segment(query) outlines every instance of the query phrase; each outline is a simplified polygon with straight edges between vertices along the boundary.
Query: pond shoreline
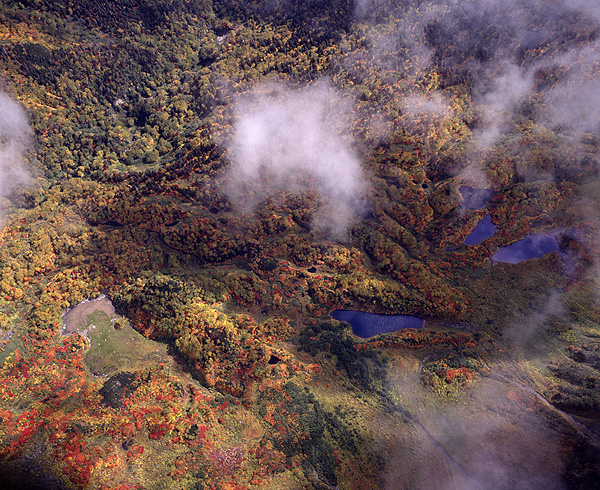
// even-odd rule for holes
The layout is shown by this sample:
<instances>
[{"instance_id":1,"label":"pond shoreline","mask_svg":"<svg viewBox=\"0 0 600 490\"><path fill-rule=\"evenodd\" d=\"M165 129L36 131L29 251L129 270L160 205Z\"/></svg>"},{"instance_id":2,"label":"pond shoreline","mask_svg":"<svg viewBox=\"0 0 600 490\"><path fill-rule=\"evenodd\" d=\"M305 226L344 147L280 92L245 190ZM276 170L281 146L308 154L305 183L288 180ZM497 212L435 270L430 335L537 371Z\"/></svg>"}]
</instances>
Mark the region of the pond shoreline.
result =
<instances>
[{"instance_id":1,"label":"pond shoreline","mask_svg":"<svg viewBox=\"0 0 600 490\"><path fill-rule=\"evenodd\" d=\"M424 319L412 315L392 314L376 314L353 310L333 310L329 313L333 319L351 324L352 329L352 333L358 337L366 339L379 335L390 333L406 329L421 329L424 325Z\"/></svg>"}]
</instances>

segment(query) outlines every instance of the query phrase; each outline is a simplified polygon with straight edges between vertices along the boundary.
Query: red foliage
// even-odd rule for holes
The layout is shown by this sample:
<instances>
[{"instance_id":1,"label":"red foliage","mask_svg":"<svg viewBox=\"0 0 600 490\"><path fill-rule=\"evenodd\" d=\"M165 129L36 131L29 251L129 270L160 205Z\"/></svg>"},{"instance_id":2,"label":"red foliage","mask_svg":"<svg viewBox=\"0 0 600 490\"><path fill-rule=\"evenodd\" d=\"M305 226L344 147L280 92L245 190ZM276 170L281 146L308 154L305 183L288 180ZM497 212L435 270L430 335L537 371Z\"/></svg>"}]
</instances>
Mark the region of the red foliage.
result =
<instances>
[{"instance_id":1,"label":"red foliage","mask_svg":"<svg viewBox=\"0 0 600 490\"><path fill-rule=\"evenodd\" d=\"M142 446L138 445L134 445L127 455L131 460L134 460L141 456L144 452L144 448Z\"/></svg>"},{"instance_id":2,"label":"red foliage","mask_svg":"<svg viewBox=\"0 0 600 490\"><path fill-rule=\"evenodd\" d=\"M464 380L471 380L473 376L474 372L473 370L465 367L461 367L459 368L446 370L446 376L445 381L450 384L454 379L458 377Z\"/></svg>"}]
</instances>

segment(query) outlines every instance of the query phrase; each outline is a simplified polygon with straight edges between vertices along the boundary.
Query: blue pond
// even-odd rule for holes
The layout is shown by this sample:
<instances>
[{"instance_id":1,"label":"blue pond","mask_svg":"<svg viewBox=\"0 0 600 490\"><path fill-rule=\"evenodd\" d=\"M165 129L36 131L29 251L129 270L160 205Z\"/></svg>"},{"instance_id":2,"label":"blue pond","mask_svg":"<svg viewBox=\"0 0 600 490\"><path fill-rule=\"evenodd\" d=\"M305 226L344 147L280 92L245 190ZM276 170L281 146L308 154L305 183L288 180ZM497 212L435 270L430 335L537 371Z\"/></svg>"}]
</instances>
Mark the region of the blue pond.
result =
<instances>
[{"instance_id":1,"label":"blue pond","mask_svg":"<svg viewBox=\"0 0 600 490\"><path fill-rule=\"evenodd\" d=\"M404 329L419 329L423 327L424 320L415 316L405 315L393 315L373 314L364 312L348 310L334 310L329 314L336 320L346 322L351 325L353 334L362 338L367 338Z\"/></svg>"},{"instance_id":2,"label":"blue pond","mask_svg":"<svg viewBox=\"0 0 600 490\"><path fill-rule=\"evenodd\" d=\"M548 253L558 251L559 247L558 243L554 237L546 234L541 234L537 235L529 235L517 242L508 246L500 248L491 258L494 261L515 264L525 260L539 258Z\"/></svg>"},{"instance_id":3,"label":"blue pond","mask_svg":"<svg viewBox=\"0 0 600 490\"><path fill-rule=\"evenodd\" d=\"M490 215L487 215L483 218L482 218L470 234L465 238L464 243L467 245L476 245L489 238L495 234L497 227L492 222Z\"/></svg>"},{"instance_id":4,"label":"blue pond","mask_svg":"<svg viewBox=\"0 0 600 490\"><path fill-rule=\"evenodd\" d=\"M488 200L492 197L493 193L493 189L487 189L473 188L466 186L462 186L458 189L463 198L462 209L474 210L483 209L486 205Z\"/></svg>"}]
</instances>

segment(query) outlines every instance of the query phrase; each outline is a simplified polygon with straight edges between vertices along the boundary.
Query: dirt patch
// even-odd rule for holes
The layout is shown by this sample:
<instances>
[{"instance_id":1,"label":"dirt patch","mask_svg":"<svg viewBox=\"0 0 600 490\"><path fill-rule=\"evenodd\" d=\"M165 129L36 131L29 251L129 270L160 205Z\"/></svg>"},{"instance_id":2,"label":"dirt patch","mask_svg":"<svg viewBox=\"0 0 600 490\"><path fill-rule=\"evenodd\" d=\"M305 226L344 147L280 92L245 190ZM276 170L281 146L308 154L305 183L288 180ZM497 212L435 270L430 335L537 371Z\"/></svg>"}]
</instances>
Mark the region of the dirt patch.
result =
<instances>
[{"instance_id":1,"label":"dirt patch","mask_svg":"<svg viewBox=\"0 0 600 490\"><path fill-rule=\"evenodd\" d=\"M93 300L86 300L83 302L68 310L64 315L64 324L62 332L63 335L69 335L75 332L80 332L87 324L87 316L97 311L103 312L110 318L116 318L115 310L111 302L106 296L103 295L98 298Z\"/></svg>"},{"instance_id":2,"label":"dirt patch","mask_svg":"<svg viewBox=\"0 0 600 490\"><path fill-rule=\"evenodd\" d=\"M0 344L8 343L10 340L14 332L14 328L6 332L0 333Z\"/></svg>"}]
</instances>

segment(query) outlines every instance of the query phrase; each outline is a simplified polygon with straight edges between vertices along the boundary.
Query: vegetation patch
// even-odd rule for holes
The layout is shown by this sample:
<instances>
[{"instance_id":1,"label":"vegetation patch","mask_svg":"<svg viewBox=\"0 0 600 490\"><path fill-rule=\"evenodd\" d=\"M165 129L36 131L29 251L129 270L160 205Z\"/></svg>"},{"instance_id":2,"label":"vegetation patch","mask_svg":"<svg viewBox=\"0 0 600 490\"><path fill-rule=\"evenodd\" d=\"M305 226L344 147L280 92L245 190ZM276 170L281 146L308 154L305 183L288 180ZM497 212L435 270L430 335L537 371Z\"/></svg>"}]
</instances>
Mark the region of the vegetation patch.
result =
<instances>
[{"instance_id":1,"label":"vegetation patch","mask_svg":"<svg viewBox=\"0 0 600 490\"><path fill-rule=\"evenodd\" d=\"M65 317L65 325L64 333L72 333L76 332L84 336L88 342L90 347L84 358L87 366L94 376L111 376L121 371L141 369L151 363L167 362L169 358L166 345L151 341L133 329L127 320L116 314L109 299L105 297L99 300L85 302L68 311Z\"/></svg>"}]
</instances>

